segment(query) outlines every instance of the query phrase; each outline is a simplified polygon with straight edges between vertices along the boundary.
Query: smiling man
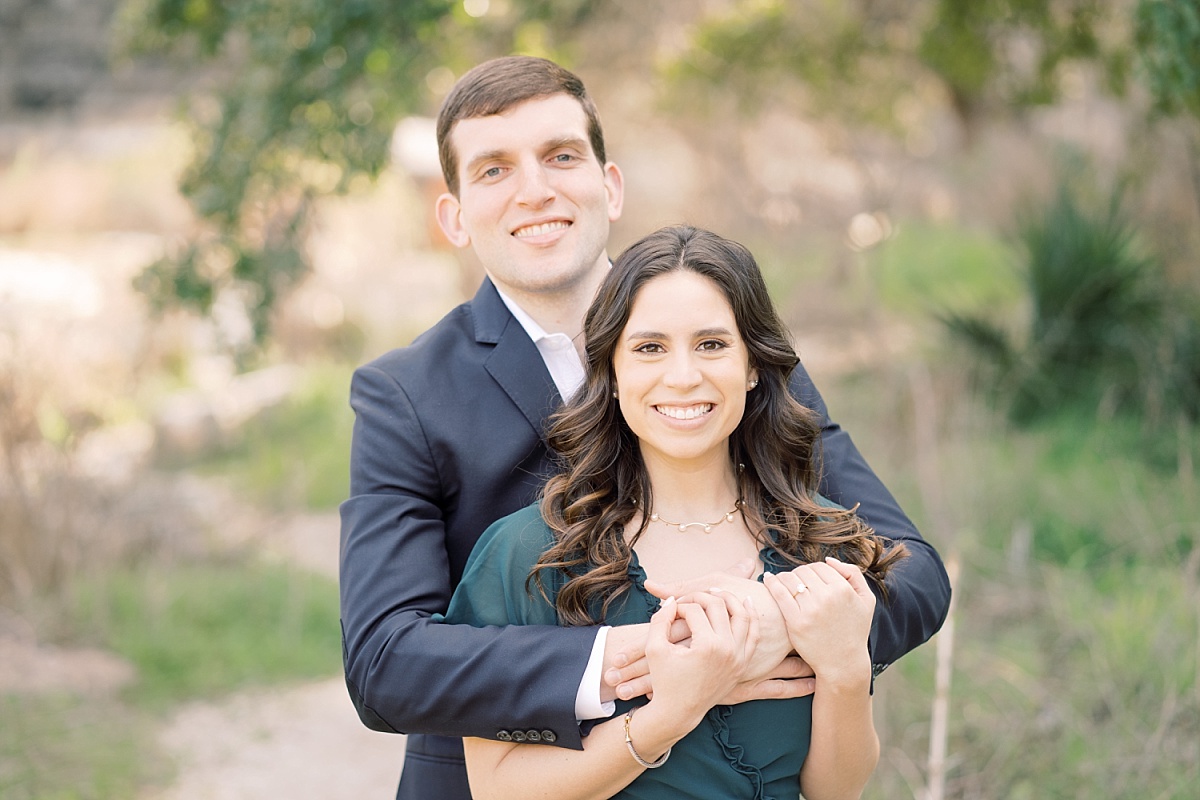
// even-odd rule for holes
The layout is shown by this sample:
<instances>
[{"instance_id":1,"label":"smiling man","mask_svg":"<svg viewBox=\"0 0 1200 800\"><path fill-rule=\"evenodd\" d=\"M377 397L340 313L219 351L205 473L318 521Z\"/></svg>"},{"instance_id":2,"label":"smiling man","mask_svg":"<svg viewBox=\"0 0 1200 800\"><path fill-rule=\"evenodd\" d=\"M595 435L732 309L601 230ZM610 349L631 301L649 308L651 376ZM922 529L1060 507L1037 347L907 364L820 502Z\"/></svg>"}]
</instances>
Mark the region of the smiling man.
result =
<instances>
[{"instance_id":1,"label":"smiling man","mask_svg":"<svg viewBox=\"0 0 1200 800\"><path fill-rule=\"evenodd\" d=\"M460 744L462 736L580 748L586 721L611 715L612 684L623 684L622 697L645 692L653 680L643 673L644 626L614 628L535 626L479 629L441 621L475 542L490 523L533 502L552 462L543 437L546 418L583 381L581 322L608 266L608 226L621 215L624 176L607 158L598 114L580 79L550 61L520 56L488 61L465 74L446 99L438 119L438 144L448 191L437 200L436 217L452 244L473 248L488 275L476 295L412 343L356 370L350 391L356 419L351 458L351 497L342 505L341 604L345 669L349 692L365 725L380 731L409 733L398 798L470 798ZM790 384L798 399L825 416L822 438L825 468L821 494L848 507L860 503L859 513L884 537L905 541L912 555L888 580L891 604L879 603L870 644L876 671L931 637L945 617L950 591L941 562L868 467L844 431L827 418L823 401L801 366ZM745 579L726 574L704 578L702 590L715 585L759 596L764 644L757 649L755 676L731 701L812 693L811 669L791 658L779 611L748 573Z\"/></svg>"}]
</instances>

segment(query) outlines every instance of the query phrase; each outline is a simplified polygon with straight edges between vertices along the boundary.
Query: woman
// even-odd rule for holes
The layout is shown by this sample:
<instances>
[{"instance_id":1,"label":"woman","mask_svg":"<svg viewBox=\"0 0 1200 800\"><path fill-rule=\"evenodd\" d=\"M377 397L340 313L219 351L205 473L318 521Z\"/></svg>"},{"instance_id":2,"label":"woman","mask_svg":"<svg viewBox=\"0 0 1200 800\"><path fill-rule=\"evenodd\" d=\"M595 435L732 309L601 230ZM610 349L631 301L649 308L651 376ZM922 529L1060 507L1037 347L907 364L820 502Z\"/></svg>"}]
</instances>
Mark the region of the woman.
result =
<instances>
[{"instance_id":1,"label":"woman","mask_svg":"<svg viewBox=\"0 0 1200 800\"><path fill-rule=\"evenodd\" d=\"M617 715L592 729L581 752L530 744L466 739L464 745L472 791L477 798L531 797L580 798L795 798L801 791L808 800L859 796L878 758L878 743L871 719L869 658L866 646L875 600L865 580L879 581L904 551L888 549L848 510L833 507L815 494L819 465L813 449L820 435L817 417L791 399L787 383L796 358L753 258L742 246L705 231L679 226L661 230L632 245L616 260L585 320L587 374L583 389L553 420L549 444L562 456L563 470L548 481L541 503L497 522L481 538L451 603L448 620L476 624L650 624L647 651L654 687L652 697L619 704ZM711 573L746 557L760 562L767 587L786 621L791 644L816 673L816 691L810 698L718 705L742 678L757 641L757 617L752 607L722 592L659 602L643 588L645 580L672 581ZM678 619L686 623L691 639L673 644L669 630Z\"/></svg>"}]
</instances>

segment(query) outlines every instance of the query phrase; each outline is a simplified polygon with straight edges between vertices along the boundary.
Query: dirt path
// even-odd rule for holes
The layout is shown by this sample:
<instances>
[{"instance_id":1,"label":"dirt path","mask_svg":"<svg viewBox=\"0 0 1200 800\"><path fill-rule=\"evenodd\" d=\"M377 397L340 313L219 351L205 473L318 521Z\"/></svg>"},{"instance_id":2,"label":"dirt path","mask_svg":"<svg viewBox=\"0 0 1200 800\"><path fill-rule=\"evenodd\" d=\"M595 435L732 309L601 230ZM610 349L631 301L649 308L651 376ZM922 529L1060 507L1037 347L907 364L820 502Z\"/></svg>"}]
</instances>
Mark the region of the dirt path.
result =
<instances>
[{"instance_id":1,"label":"dirt path","mask_svg":"<svg viewBox=\"0 0 1200 800\"><path fill-rule=\"evenodd\" d=\"M164 790L146 792L141 800L251 800L285 797L295 800L384 800L393 799L403 757L403 737L372 732L363 727L354 712L340 675L320 682L241 693L220 701L188 704L175 713L160 733L160 744L175 761L178 771L174 784ZM325 574L337 575L337 514L296 518L263 544L268 551Z\"/></svg>"}]
</instances>

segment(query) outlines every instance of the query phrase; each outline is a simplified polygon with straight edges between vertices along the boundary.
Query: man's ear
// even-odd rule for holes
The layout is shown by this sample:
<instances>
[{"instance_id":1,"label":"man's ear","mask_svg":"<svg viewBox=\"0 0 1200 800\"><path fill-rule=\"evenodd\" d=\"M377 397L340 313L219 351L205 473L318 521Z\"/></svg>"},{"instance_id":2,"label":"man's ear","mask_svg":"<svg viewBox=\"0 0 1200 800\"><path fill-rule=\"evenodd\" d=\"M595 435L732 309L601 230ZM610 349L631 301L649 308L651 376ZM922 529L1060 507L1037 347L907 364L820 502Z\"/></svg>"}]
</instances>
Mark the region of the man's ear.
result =
<instances>
[{"instance_id":1,"label":"man's ear","mask_svg":"<svg viewBox=\"0 0 1200 800\"><path fill-rule=\"evenodd\" d=\"M440 195L435 202L435 212L439 226L447 238L455 247L462 248L470 246L471 240L469 235L462 223L462 212L461 205L457 197L448 192Z\"/></svg>"},{"instance_id":2,"label":"man's ear","mask_svg":"<svg viewBox=\"0 0 1200 800\"><path fill-rule=\"evenodd\" d=\"M604 165L605 182L608 198L608 214L610 222L615 222L620 218L623 206L623 176L621 170L615 163L610 162Z\"/></svg>"}]
</instances>

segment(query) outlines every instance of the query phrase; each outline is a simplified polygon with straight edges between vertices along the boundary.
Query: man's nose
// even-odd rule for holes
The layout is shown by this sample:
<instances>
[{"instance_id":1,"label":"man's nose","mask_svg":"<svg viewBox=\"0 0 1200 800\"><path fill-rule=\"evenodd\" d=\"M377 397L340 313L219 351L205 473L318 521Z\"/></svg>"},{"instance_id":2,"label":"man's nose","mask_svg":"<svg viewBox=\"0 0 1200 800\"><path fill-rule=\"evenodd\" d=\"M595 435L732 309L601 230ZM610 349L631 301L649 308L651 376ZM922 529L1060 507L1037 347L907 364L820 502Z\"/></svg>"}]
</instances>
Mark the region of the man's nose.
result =
<instances>
[{"instance_id":1,"label":"man's nose","mask_svg":"<svg viewBox=\"0 0 1200 800\"><path fill-rule=\"evenodd\" d=\"M555 198L556 194L544 168L539 164L537 165L528 165L521 170L520 183L517 198L517 202L525 207L540 208Z\"/></svg>"}]
</instances>

